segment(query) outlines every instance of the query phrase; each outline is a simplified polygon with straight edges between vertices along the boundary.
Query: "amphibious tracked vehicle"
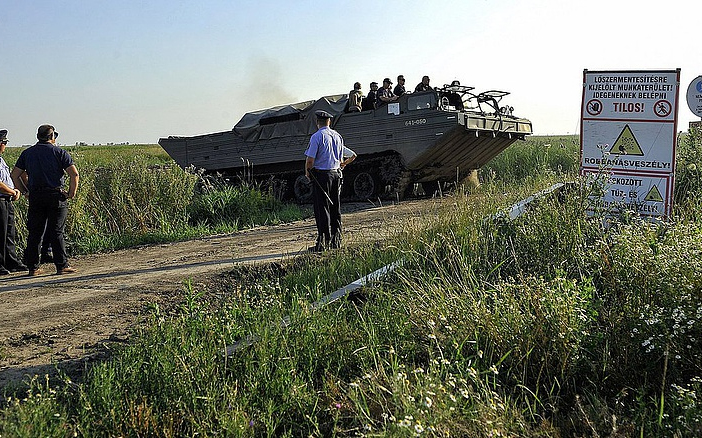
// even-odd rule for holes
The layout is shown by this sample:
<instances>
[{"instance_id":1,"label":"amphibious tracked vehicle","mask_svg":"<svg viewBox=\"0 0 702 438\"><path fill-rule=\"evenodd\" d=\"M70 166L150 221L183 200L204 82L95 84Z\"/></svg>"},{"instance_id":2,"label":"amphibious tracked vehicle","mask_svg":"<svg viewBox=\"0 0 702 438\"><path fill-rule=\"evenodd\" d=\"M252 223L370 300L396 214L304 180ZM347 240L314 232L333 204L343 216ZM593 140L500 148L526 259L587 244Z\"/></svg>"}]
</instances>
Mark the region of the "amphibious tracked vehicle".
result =
<instances>
[{"instance_id":1,"label":"amphibious tracked vehicle","mask_svg":"<svg viewBox=\"0 0 702 438\"><path fill-rule=\"evenodd\" d=\"M343 197L366 200L384 196L403 197L410 191L421 188L426 194L446 182L461 180L485 164L517 140L524 140L532 131L531 121L512 115L513 107L499 105L508 92L493 90L474 94L474 88L460 85L458 81L427 91L403 94L397 101L361 112L347 112L348 95L325 96L317 100L281 106L248 113L229 131L189 137L173 136L159 139L159 144L179 165L231 176L240 176L270 183L279 197L306 202L311 199L311 185L303 174L304 152L311 136L316 130L314 111L324 110L333 114L332 127L343 136L345 144L359 155L344 171Z\"/></svg>"}]
</instances>

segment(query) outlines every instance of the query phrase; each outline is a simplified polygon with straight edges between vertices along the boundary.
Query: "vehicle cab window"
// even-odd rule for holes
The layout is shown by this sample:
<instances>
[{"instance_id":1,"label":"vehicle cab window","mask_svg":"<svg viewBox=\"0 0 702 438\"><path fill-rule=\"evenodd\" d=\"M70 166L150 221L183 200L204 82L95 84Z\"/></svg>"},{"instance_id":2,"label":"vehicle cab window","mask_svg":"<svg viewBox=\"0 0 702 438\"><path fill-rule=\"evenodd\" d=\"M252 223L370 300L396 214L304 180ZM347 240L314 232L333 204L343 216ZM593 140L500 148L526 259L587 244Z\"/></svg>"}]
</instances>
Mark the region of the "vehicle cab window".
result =
<instances>
[{"instance_id":1,"label":"vehicle cab window","mask_svg":"<svg viewBox=\"0 0 702 438\"><path fill-rule=\"evenodd\" d=\"M436 97L435 93L414 93L408 97L407 103L407 107L408 111L412 111L424 109L428 109L432 108L436 106Z\"/></svg>"}]
</instances>

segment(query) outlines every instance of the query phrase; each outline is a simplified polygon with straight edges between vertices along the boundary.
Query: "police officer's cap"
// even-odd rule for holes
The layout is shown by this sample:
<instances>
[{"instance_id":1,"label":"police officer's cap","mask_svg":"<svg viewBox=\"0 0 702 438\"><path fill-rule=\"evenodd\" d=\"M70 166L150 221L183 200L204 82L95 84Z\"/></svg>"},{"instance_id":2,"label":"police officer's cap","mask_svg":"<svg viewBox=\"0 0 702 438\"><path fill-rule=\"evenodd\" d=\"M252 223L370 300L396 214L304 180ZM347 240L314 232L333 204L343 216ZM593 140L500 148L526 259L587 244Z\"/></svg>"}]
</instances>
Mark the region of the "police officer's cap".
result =
<instances>
[{"instance_id":1,"label":"police officer's cap","mask_svg":"<svg viewBox=\"0 0 702 438\"><path fill-rule=\"evenodd\" d=\"M376 85L377 87L378 83L374 81L370 83L370 86Z\"/></svg>"},{"instance_id":2,"label":"police officer's cap","mask_svg":"<svg viewBox=\"0 0 702 438\"><path fill-rule=\"evenodd\" d=\"M393 83L390 78L385 78L383 81L385 84L386 82L391 84Z\"/></svg>"},{"instance_id":3,"label":"police officer's cap","mask_svg":"<svg viewBox=\"0 0 702 438\"><path fill-rule=\"evenodd\" d=\"M38 129L37 135L37 139L41 141L47 141L52 139L52 133L54 139L58 137L59 134L52 125L44 124L46 125L41 125Z\"/></svg>"},{"instance_id":4,"label":"police officer's cap","mask_svg":"<svg viewBox=\"0 0 702 438\"><path fill-rule=\"evenodd\" d=\"M325 119L329 119L333 118L333 115L326 111L322 110L319 110L315 112L316 117L318 118Z\"/></svg>"},{"instance_id":5,"label":"police officer's cap","mask_svg":"<svg viewBox=\"0 0 702 438\"><path fill-rule=\"evenodd\" d=\"M8 131L4 129L2 130L0 130L0 141L4 141L7 140L7 135Z\"/></svg>"}]
</instances>

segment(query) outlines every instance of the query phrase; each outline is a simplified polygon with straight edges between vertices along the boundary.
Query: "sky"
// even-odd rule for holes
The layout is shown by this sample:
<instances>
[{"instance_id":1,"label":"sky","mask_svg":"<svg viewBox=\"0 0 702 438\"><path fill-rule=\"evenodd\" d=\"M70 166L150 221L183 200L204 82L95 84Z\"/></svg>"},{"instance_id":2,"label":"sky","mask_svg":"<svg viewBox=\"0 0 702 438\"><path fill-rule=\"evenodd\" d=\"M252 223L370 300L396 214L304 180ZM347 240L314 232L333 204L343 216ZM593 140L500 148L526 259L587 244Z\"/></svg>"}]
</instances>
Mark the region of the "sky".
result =
<instances>
[{"instance_id":1,"label":"sky","mask_svg":"<svg viewBox=\"0 0 702 438\"><path fill-rule=\"evenodd\" d=\"M210 0L186 1L171 0L0 0L0 129L9 129L10 146L34 144L38 125L49 123L57 128L60 144L154 143L170 135L193 135L230 130L246 112L348 92L358 80L366 93L370 82L404 75L410 90L427 74L435 87L456 80L479 91L500 90L511 92L500 102L514 107L514 115L531 119L535 135L579 134L583 70L681 70L678 130L686 130L689 121L699 120L686 105L686 88L702 71L699 0L528 0L382 1Z\"/></svg>"}]
</instances>

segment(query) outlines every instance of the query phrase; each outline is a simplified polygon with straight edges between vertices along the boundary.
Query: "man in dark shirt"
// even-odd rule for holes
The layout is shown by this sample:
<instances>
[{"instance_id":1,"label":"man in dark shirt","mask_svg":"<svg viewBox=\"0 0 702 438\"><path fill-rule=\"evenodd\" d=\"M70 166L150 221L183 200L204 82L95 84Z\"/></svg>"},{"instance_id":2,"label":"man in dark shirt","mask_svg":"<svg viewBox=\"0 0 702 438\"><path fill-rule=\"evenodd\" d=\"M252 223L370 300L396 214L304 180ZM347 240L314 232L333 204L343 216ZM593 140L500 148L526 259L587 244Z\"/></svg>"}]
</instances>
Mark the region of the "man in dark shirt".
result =
<instances>
[{"instance_id":1,"label":"man in dark shirt","mask_svg":"<svg viewBox=\"0 0 702 438\"><path fill-rule=\"evenodd\" d=\"M401 96L406 93L405 86L405 79L403 75L399 75L397 78L398 83L395 87L393 91L394 95L399 96L397 97Z\"/></svg>"},{"instance_id":2,"label":"man in dark shirt","mask_svg":"<svg viewBox=\"0 0 702 438\"><path fill-rule=\"evenodd\" d=\"M46 228L50 231L56 274L68 274L77 272L77 270L69 266L66 253L64 233L68 207L67 200L75 197L78 186L79 176L78 171L70 155L64 150L55 145L58 134L52 125L41 125L38 130L37 136L38 142L21 153L11 174L14 184L29 200L27 219L28 238L25 254L25 262L29 269L29 276L41 275L39 255L42 237ZM64 172L69 175L69 189L65 192L62 183Z\"/></svg>"},{"instance_id":3,"label":"man in dark shirt","mask_svg":"<svg viewBox=\"0 0 702 438\"><path fill-rule=\"evenodd\" d=\"M370 82L370 90L366 98L363 99L362 106L363 111L375 109L377 105L377 101L378 83L376 82Z\"/></svg>"},{"instance_id":4,"label":"man in dark shirt","mask_svg":"<svg viewBox=\"0 0 702 438\"><path fill-rule=\"evenodd\" d=\"M429 84L430 80L428 76L423 76L422 80L415 88L415 92L429 91L433 89L431 87Z\"/></svg>"}]
</instances>

